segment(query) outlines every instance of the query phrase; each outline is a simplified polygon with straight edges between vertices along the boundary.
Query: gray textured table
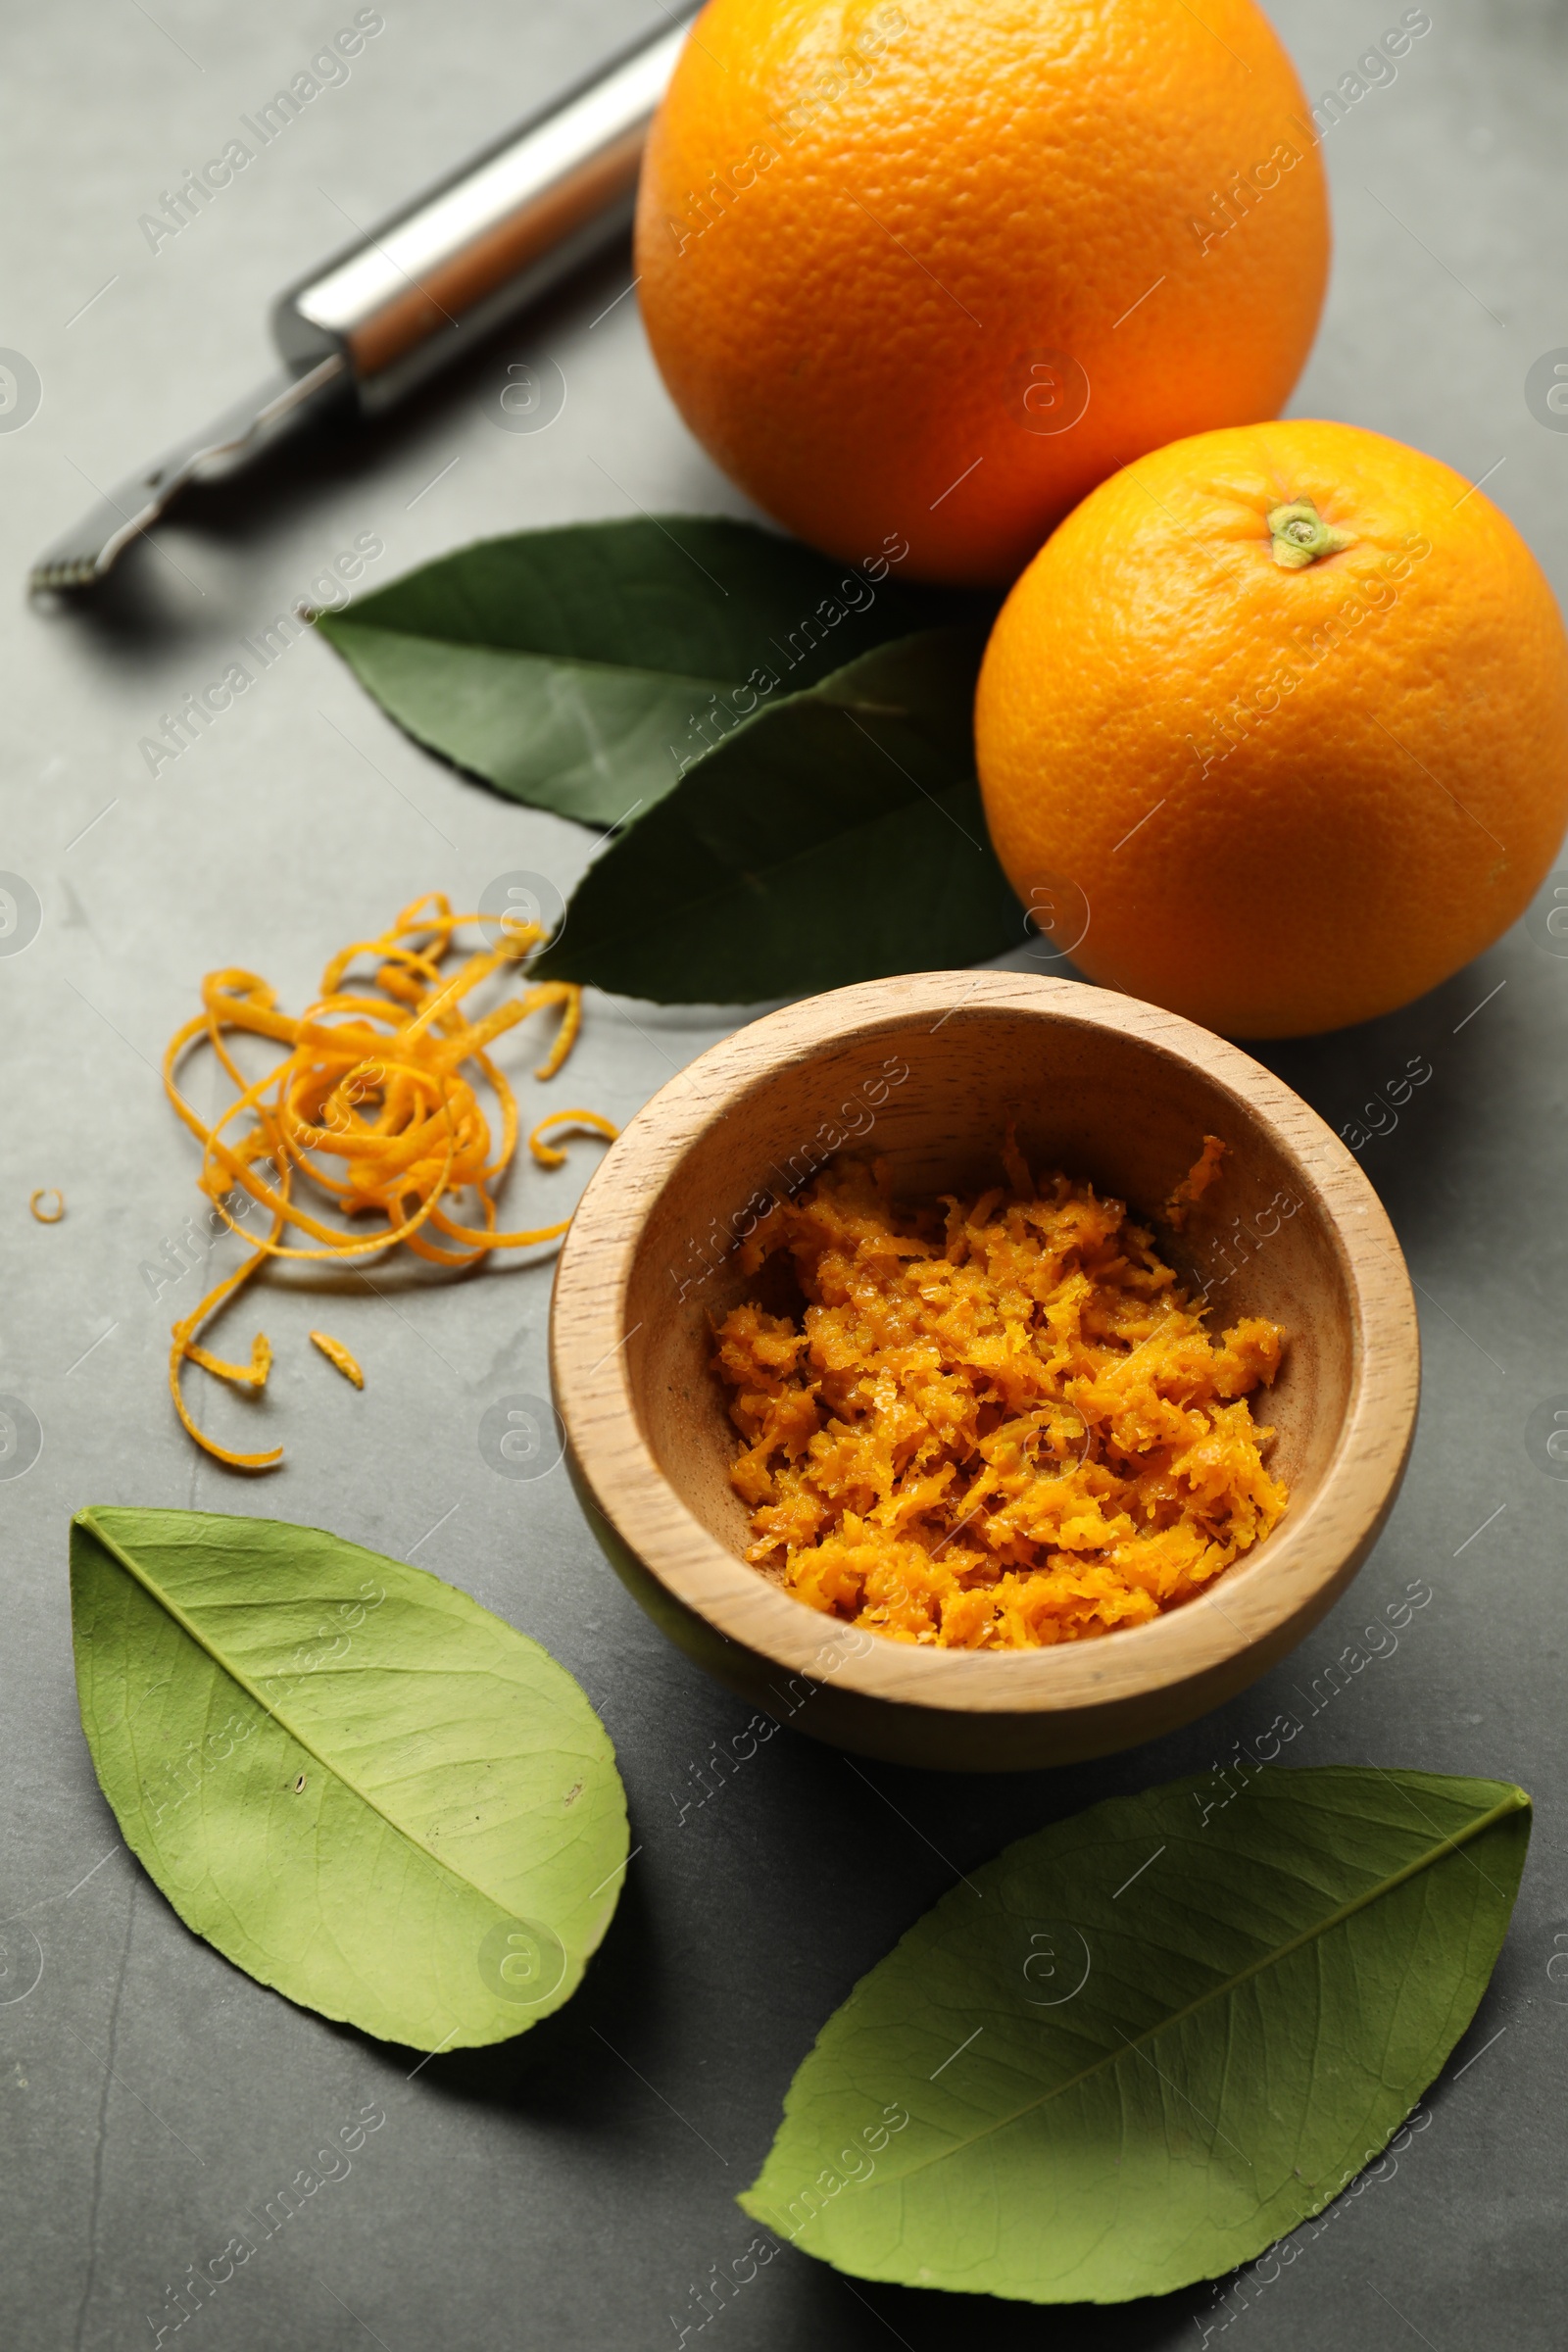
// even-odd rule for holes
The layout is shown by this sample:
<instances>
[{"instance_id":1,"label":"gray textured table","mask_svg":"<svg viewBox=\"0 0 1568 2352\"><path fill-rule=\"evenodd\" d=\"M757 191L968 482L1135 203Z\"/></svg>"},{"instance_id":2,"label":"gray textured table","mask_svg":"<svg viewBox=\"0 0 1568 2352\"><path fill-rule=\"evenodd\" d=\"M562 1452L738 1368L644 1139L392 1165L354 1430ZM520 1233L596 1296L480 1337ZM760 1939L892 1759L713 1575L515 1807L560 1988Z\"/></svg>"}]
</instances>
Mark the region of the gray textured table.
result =
<instances>
[{"instance_id":1,"label":"gray textured table","mask_svg":"<svg viewBox=\"0 0 1568 2352\"><path fill-rule=\"evenodd\" d=\"M266 2346L655 2347L702 2318L693 2290L755 2234L731 2201L764 2153L790 2075L827 2012L964 1865L1091 1798L1204 1766L1273 1715L1412 1576L1434 1589L1398 1645L1312 1717L1296 1760L1392 1762L1518 1778L1540 1807L1526 1885L1496 1980L1397 2171L1349 2203L1293 2271L1228 2305L1227 2345L1276 2348L1561 2344L1559 2216L1568 2082L1566 1883L1561 1626L1566 1486L1545 1473L1540 1410L1567 1386L1563 1168L1568 965L1529 924L1427 1001L1369 1029L1266 1054L1338 1127L1416 1053L1435 1077L1362 1157L1394 1215L1419 1287L1428 1374L1414 1465L1389 1531L1352 1594L1268 1685L1176 1740L1081 1771L990 1783L849 1768L791 1732L720 1798L680 1818L673 1794L738 1709L662 1642L602 1563L561 1473L523 1485L492 1474L476 1435L499 1396L544 1390L549 1265L504 1271L388 1307L334 1297L332 1321L370 1372L364 1400L303 1368L308 1294L268 1298L279 1361L264 1416L289 1445L289 1467L260 1494L196 1456L171 1419L163 1371L170 1314L196 1298L195 1270L155 1299L143 1275L194 1207L192 1150L164 1105L153 1065L208 967L248 963L300 1002L329 948L433 885L467 903L509 868L575 879L586 836L466 784L400 738L318 642L296 642L199 743L150 776L139 740L362 532L384 543L374 581L487 530L650 508L739 509L671 414L648 359L620 254L496 355L334 466L316 464L167 534L96 612L52 618L22 609L24 564L89 497L260 375L265 302L291 275L650 22L652 4L386 0L384 32L206 214L152 253L138 218L354 12L122 0L24 11L12 0L3 160L8 257L0 337L41 379L38 415L0 438L0 575L8 582L0 865L28 879L42 906L37 938L0 960L2 1389L36 1415L42 1454L0 1486L6 1975L0 1982L1 2338L26 2351L145 2345L173 2285L367 2101L387 2118L358 2157L188 2323L210 2352ZM639 1850L611 1937L571 2008L515 2045L425 2065L290 2007L191 1937L119 1846L82 1744L73 1688L64 1548L70 1512L93 1500L265 1509L416 1558L532 1633L580 1677L618 1745ZM1549 0L1432 0L1433 29L1325 141L1340 249L1324 331L1294 406L1388 429L1481 478L1568 586L1568 439L1526 405L1531 364L1568 341L1568 235L1559 124L1568 20ZM709 2323L727 2347L1024 2345L1177 2347L1216 2325L1206 2291L1119 2310L1054 2312L858 2286L787 2253ZM592 1002L572 1094L623 1116L731 1020ZM1399 9L1275 0L1310 92L1337 80ZM503 434L485 415L490 374L523 348L557 361L569 396L550 432ZM46 1230L25 1209L35 1184L64 1189L69 1217Z\"/></svg>"}]
</instances>

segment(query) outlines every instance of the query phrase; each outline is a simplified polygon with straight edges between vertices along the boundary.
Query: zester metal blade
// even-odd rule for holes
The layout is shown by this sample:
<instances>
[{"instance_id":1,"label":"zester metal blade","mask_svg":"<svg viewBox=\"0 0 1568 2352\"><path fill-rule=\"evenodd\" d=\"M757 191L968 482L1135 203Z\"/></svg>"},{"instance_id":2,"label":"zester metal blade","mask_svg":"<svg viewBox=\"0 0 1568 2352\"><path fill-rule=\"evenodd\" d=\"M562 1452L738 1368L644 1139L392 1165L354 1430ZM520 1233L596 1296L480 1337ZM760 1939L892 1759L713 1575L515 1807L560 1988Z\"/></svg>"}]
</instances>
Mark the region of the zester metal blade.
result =
<instances>
[{"instance_id":1,"label":"zester metal blade","mask_svg":"<svg viewBox=\"0 0 1568 2352\"><path fill-rule=\"evenodd\" d=\"M282 370L201 431L175 445L152 466L104 495L85 516L37 560L27 577L32 592L59 592L87 588L107 573L124 547L156 521L191 482L222 474L254 455L263 444L333 402L348 382L349 367L343 353L334 352L302 374Z\"/></svg>"}]
</instances>

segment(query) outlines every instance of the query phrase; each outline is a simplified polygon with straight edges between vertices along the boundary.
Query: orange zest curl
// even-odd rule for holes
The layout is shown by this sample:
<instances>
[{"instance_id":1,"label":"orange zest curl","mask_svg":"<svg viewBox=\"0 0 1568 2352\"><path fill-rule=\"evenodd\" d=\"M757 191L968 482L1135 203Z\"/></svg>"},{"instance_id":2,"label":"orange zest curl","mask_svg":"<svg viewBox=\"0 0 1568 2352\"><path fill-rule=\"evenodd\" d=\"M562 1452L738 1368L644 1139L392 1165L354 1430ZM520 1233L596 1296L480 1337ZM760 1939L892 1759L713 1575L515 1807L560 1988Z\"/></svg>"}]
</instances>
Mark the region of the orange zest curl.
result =
<instances>
[{"instance_id":1,"label":"orange zest curl","mask_svg":"<svg viewBox=\"0 0 1568 2352\"><path fill-rule=\"evenodd\" d=\"M460 932L482 918L455 913L443 893L416 900L379 937L346 946L325 967L318 1000L297 1019L278 1010L274 989L253 973L230 968L206 975L201 1011L175 1033L164 1057L164 1083L172 1107L204 1147L199 1183L218 1220L238 1235L255 1205L268 1212L270 1230L251 1236L251 1255L172 1329L169 1376L175 1411L192 1438L217 1459L246 1470L270 1469L283 1452L232 1452L202 1434L183 1400L179 1379L184 1361L255 1393L264 1388L272 1357L269 1342L258 1334L248 1364L226 1363L196 1343L201 1326L271 1257L350 1264L404 1246L422 1259L456 1272L479 1265L492 1250L529 1248L560 1239L570 1219L529 1229L500 1231L495 1195L514 1155L520 1129L515 1096L489 1051L499 1037L535 1012L561 1006L561 1024L536 1077L551 1079L568 1056L581 1023L581 989L565 982L540 982L470 1019L463 1004L481 984L530 956L546 940L543 928L509 921L499 943L444 970ZM210 1046L237 1094L213 1126L200 1119L175 1084L179 1062L198 1041ZM546 1129L564 1127L613 1139L618 1130L595 1113L574 1108L539 1121L529 1139L534 1158L548 1168L564 1164L565 1152L544 1141ZM232 1032L264 1037L283 1055L264 1079L248 1081L225 1041ZM468 1063L500 1105L501 1131L493 1152L491 1133ZM352 1380L359 1370L341 1344L311 1334L327 1357ZM455 1218L443 1204L466 1193L473 1206ZM377 1219L368 1233L352 1221Z\"/></svg>"},{"instance_id":2,"label":"orange zest curl","mask_svg":"<svg viewBox=\"0 0 1568 2352\"><path fill-rule=\"evenodd\" d=\"M565 1163L566 1152L544 1140L548 1130L555 1129L594 1133L610 1141L615 1140L618 1130L601 1115L581 1108L553 1112L535 1126L528 1139L530 1152L542 1166L557 1167Z\"/></svg>"},{"instance_id":3,"label":"orange zest curl","mask_svg":"<svg viewBox=\"0 0 1568 2352\"><path fill-rule=\"evenodd\" d=\"M363 1390L365 1385L363 1369L345 1345L330 1335L314 1329L308 1335L309 1339L335 1369L358 1390Z\"/></svg>"}]
</instances>

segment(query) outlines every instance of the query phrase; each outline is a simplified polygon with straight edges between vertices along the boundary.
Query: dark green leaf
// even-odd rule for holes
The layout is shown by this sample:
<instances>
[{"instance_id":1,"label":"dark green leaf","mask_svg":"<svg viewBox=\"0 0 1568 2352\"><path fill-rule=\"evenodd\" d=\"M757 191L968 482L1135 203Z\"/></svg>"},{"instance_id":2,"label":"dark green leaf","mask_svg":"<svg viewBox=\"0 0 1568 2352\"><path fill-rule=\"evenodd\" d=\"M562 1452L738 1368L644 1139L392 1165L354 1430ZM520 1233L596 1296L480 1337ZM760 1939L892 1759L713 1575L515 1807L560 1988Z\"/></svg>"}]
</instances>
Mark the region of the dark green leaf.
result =
<instances>
[{"instance_id":1,"label":"dark green leaf","mask_svg":"<svg viewBox=\"0 0 1568 2352\"><path fill-rule=\"evenodd\" d=\"M1022 914L990 847L973 771L971 710L984 631L955 628L908 637L860 658L819 684L749 718L690 768L673 791L590 867L571 900L564 933L535 967L543 976L590 982L611 992L669 1003L743 1003L803 994L894 973L962 965L996 955L1022 936Z\"/></svg>"},{"instance_id":2,"label":"dark green leaf","mask_svg":"<svg viewBox=\"0 0 1568 2352\"><path fill-rule=\"evenodd\" d=\"M609 1739L576 1683L536 1644L437 1578L318 1531L255 1518L102 1507L80 1513L72 1528L72 1595L78 1701L97 1775L128 1845L187 1924L257 1980L328 2016L422 2050L489 2043L520 2033L570 1998L613 1913L628 1848L624 1798Z\"/></svg>"},{"instance_id":3,"label":"dark green leaf","mask_svg":"<svg viewBox=\"0 0 1568 2352\"><path fill-rule=\"evenodd\" d=\"M1014 1844L941 1900L831 2017L790 2089L775 2145L742 2207L806 2250L858 2277L1048 2302L1112 2302L1168 2291L1247 2261L1330 2201L1388 2141L1466 2029L1492 1973L1517 1891L1529 1835L1529 1797L1511 1785L1401 1771L1263 1769L1240 1791L1214 1774L1107 1802Z\"/></svg>"},{"instance_id":4,"label":"dark green leaf","mask_svg":"<svg viewBox=\"0 0 1568 2352\"><path fill-rule=\"evenodd\" d=\"M318 615L317 624L391 716L415 738L516 799L603 827L667 793L687 761L762 693L779 695L815 682L851 657L906 632L973 613L976 598L901 586L888 572L888 554L867 556L880 580L741 521L683 515L567 526L485 541L424 566L384 589Z\"/></svg>"}]
</instances>

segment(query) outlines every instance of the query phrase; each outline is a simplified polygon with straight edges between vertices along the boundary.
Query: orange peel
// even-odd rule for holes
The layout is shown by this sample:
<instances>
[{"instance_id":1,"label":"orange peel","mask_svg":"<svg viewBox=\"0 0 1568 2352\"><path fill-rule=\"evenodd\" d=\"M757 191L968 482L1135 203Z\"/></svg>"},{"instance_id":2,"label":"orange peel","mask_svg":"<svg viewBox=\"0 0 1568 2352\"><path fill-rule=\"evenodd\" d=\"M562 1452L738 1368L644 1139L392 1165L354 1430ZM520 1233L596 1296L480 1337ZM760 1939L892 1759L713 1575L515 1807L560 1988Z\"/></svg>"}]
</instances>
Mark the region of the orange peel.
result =
<instances>
[{"instance_id":1,"label":"orange peel","mask_svg":"<svg viewBox=\"0 0 1568 2352\"><path fill-rule=\"evenodd\" d=\"M542 1166L555 1167L565 1164L567 1153L545 1140L547 1130L558 1129L597 1134L610 1141L615 1140L618 1129L601 1115L579 1107L550 1113L531 1130L528 1140L530 1152Z\"/></svg>"},{"instance_id":2,"label":"orange peel","mask_svg":"<svg viewBox=\"0 0 1568 2352\"><path fill-rule=\"evenodd\" d=\"M258 975L233 967L208 973L202 984L202 1011L179 1027L166 1051L162 1076L171 1104L204 1149L198 1184L224 1226L252 1242L249 1257L172 1329L169 1378L174 1408L189 1435L215 1458L246 1471L275 1467L284 1449L246 1453L224 1447L203 1434L181 1396L181 1370L186 1361L255 1394L265 1387L272 1350L259 1333L246 1365L223 1361L197 1344L201 1327L271 1258L343 1264L402 1247L454 1272L475 1267L494 1250L529 1248L561 1239L570 1218L527 1229L499 1231L495 1193L512 1163L520 1131L515 1095L488 1049L532 1013L561 1007L561 1024L535 1077L557 1075L581 1027L581 989L565 982L539 982L471 1018L464 1003L483 983L527 959L548 936L540 926L508 923L499 943L444 970L461 932L483 918L454 912L445 894L431 892L404 908L384 933L344 947L327 963L317 1000L297 1019L278 1009L275 991ZM211 1049L237 1094L215 1123L202 1120L175 1083L182 1058L201 1042ZM546 1130L565 1128L614 1139L616 1127L594 1112L574 1108L542 1119L529 1136L532 1157L546 1168L564 1164L564 1152L545 1141ZM263 1078L248 1079L226 1042L237 1032L280 1047L282 1056ZM500 1105L501 1131L492 1151L491 1129L469 1064ZM442 1204L459 1194L472 1198L479 1222L451 1217ZM243 1234L252 1203L272 1221L264 1237ZM348 1351L310 1335L350 1379Z\"/></svg>"},{"instance_id":3,"label":"orange peel","mask_svg":"<svg viewBox=\"0 0 1568 2352\"><path fill-rule=\"evenodd\" d=\"M356 1358L345 1345L330 1335L318 1330L312 1330L308 1336L310 1340L332 1366L358 1390L363 1390L365 1385L364 1373Z\"/></svg>"}]
</instances>

